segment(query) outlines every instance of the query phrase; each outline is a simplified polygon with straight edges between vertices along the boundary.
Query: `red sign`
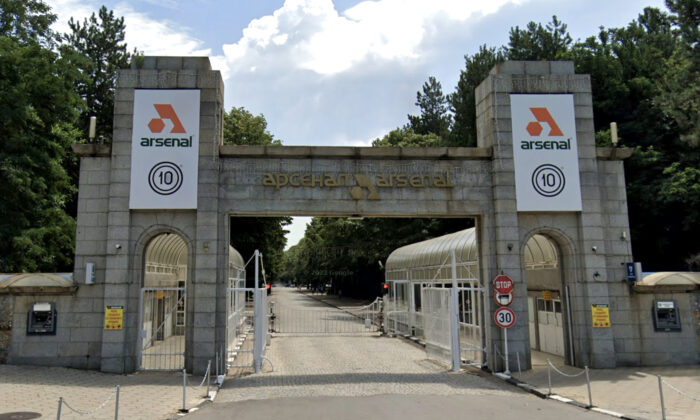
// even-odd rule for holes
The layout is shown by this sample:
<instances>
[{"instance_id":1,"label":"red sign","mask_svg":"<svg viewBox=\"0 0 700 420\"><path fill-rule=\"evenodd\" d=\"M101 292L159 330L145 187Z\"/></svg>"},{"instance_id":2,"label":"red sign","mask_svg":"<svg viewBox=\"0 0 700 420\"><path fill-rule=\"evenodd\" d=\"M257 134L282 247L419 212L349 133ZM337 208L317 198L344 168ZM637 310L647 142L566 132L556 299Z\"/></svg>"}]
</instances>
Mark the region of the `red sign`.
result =
<instances>
[{"instance_id":1,"label":"red sign","mask_svg":"<svg viewBox=\"0 0 700 420\"><path fill-rule=\"evenodd\" d=\"M513 293L503 294L500 293L496 291L494 293L494 299L496 303L502 306L508 306L512 303L513 299Z\"/></svg>"},{"instance_id":2,"label":"red sign","mask_svg":"<svg viewBox=\"0 0 700 420\"><path fill-rule=\"evenodd\" d=\"M515 316L514 312L510 309L506 307L501 307L495 311L494 316L494 320L497 325L502 328L508 328L512 326L515 322Z\"/></svg>"},{"instance_id":3,"label":"red sign","mask_svg":"<svg viewBox=\"0 0 700 420\"><path fill-rule=\"evenodd\" d=\"M501 294L508 294L512 292L513 288L513 282L511 278L505 275L498 275L493 281L493 286L495 291Z\"/></svg>"}]
</instances>

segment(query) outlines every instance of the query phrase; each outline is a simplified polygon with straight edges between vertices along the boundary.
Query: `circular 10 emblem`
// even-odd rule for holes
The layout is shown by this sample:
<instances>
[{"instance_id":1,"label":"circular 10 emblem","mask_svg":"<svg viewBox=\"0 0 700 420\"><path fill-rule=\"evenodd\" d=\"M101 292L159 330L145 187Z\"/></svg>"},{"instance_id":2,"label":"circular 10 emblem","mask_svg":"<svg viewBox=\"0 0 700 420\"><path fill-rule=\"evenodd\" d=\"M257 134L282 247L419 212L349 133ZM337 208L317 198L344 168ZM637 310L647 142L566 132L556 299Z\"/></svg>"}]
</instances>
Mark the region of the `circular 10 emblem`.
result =
<instances>
[{"instance_id":1,"label":"circular 10 emblem","mask_svg":"<svg viewBox=\"0 0 700 420\"><path fill-rule=\"evenodd\" d=\"M532 174L532 184L537 193L545 197L553 197L559 195L563 190L565 186L565 177L563 171L555 165L549 164L544 164L537 167Z\"/></svg>"},{"instance_id":2,"label":"circular 10 emblem","mask_svg":"<svg viewBox=\"0 0 700 420\"><path fill-rule=\"evenodd\" d=\"M183 181L183 172L177 164L165 161L167 162L160 162L153 166L149 173L148 178L149 185L152 190L158 194L163 195L170 195L178 191L182 185Z\"/></svg>"}]
</instances>

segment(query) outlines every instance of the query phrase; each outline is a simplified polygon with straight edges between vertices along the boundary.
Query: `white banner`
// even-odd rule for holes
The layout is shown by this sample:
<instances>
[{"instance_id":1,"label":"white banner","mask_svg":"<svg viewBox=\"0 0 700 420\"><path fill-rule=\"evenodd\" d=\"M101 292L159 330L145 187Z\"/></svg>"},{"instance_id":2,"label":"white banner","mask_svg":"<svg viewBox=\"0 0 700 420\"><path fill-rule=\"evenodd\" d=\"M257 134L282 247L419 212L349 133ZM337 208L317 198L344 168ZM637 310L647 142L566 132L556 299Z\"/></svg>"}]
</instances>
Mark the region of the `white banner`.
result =
<instances>
[{"instance_id":1,"label":"white banner","mask_svg":"<svg viewBox=\"0 0 700 420\"><path fill-rule=\"evenodd\" d=\"M197 209L197 202L200 98L200 90L135 90L132 141L130 202L130 209Z\"/></svg>"},{"instance_id":2,"label":"white banner","mask_svg":"<svg viewBox=\"0 0 700 420\"><path fill-rule=\"evenodd\" d=\"M569 94L537 95L515 95L510 95L513 139L513 152L517 205L517 211L581 211L581 195L573 95Z\"/></svg>"}]
</instances>

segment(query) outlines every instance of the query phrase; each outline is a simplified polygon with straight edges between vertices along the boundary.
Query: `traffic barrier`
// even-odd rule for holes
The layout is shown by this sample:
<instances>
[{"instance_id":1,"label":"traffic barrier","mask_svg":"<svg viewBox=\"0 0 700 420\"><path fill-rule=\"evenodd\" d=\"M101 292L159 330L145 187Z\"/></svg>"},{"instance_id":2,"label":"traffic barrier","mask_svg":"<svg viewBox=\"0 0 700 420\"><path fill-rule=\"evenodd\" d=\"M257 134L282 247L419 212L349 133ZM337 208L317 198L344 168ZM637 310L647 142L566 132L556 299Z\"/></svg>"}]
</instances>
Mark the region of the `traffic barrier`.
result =
<instances>
[{"instance_id":1,"label":"traffic barrier","mask_svg":"<svg viewBox=\"0 0 700 420\"><path fill-rule=\"evenodd\" d=\"M114 416L115 420L118 420L119 412L119 401L120 387L121 386L117 385L115 390L97 407L91 410L86 411L74 408L62 397L59 397L58 407L57 412L57 420L61 420L62 410L63 406L75 413L82 416L89 416L93 414L106 406L108 402L112 399L112 397L116 396L115 403L115 407Z\"/></svg>"},{"instance_id":2,"label":"traffic barrier","mask_svg":"<svg viewBox=\"0 0 700 420\"><path fill-rule=\"evenodd\" d=\"M548 388L549 386L548 396L552 394L552 388L551 371L553 370L557 373L565 377L574 378L585 374L586 378L587 389L589 401L589 408L593 406L591 389L590 380L589 370L588 366L584 366L584 371L580 372L576 374L568 374L563 372L557 368L551 363L550 359L547 359L548 373Z\"/></svg>"}]
</instances>

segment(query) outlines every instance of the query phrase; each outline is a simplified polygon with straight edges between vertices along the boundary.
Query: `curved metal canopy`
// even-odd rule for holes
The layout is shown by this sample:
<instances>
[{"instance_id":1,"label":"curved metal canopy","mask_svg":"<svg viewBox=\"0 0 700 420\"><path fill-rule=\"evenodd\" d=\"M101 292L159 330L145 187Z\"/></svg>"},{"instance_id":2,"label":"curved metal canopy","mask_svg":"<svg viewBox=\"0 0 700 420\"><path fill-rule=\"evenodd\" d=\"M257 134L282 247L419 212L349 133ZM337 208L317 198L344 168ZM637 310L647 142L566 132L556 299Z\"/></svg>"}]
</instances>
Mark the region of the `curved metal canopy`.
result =
<instances>
[{"instance_id":1,"label":"curved metal canopy","mask_svg":"<svg viewBox=\"0 0 700 420\"><path fill-rule=\"evenodd\" d=\"M433 267L442 265L449 260L452 250L456 252L457 263L476 262L478 258L475 227L465 230L404 246L393 251L389 256L386 263L386 271L424 267ZM527 242L524 249L524 262L527 269L554 268L558 266L558 254L556 246L553 241L543 235L535 234Z\"/></svg>"},{"instance_id":2,"label":"curved metal canopy","mask_svg":"<svg viewBox=\"0 0 700 420\"><path fill-rule=\"evenodd\" d=\"M533 269L554 268L558 267L558 253L555 243L550 239L543 235L535 234L526 243L524 249L524 263L526 269Z\"/></svg>"},{"instance_id":3,"label":"curved metal canopy","mask_svg":"<svg viewBox=\"0 0 700 420\"><path fill-rule=\"evenodd\" d=\"M434 267L439 266L446 262L451 256L452 249L454 250L458 263L477 262L476 232L475 228L468 229L420 242L410 244L395 250L389 255L386 264L386 271L422 267Z\"/></svg>"},{"instance_id":4,"label":"curved metal canopy","mask_svg":"<svg viewBox=\"0 0 700 420\"><path fill-rule=\"evenodd\" d=\"M245 267L245 263L241 255L235 248L230 245L229 246L229 266L231 267L235 267L243 269Z\"/></svg>"},{"instance_id":5,"label":"curved metal canopy","mask_svg":"<svg viewBox=\"0 0 700 420\"><path fill-rule=\"evenodd\" d=\"M152 264L168 266L183 266L187 265L187 245L179 234L165 233L157 236L148 244L146 252L146 264Z\"/></svg>"}]
</instances>

